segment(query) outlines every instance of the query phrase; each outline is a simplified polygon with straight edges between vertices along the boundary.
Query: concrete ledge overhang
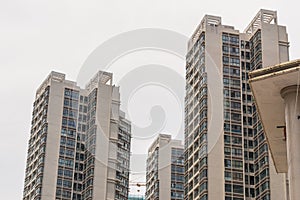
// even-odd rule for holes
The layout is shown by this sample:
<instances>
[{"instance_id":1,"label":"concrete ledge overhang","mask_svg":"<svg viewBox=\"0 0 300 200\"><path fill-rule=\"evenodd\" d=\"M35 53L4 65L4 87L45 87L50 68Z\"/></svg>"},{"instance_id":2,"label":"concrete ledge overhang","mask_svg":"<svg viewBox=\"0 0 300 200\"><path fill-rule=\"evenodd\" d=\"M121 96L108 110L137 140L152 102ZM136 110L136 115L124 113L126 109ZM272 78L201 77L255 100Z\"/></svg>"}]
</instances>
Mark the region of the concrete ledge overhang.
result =
<instances>
[{"instance_id":1,"label":"concrete ledge overhang","mask_svg":"<svg viewBox=\"0 0 300 200\"><path fill-rule=\"evenodd\" d=\"M293 85L299 84L300 72L300 60L296 60L294 61L286 62L281 64L253 71L249 73L250 80L249 81L255 100L258 112L262 121L263 126L271 153L276 169L278 173L283 173L287 172L287 151L285 137L283 128L279 128L285 126L285 110L284 101L280 93L283 88Z\"/></svg>"}]
</instances>

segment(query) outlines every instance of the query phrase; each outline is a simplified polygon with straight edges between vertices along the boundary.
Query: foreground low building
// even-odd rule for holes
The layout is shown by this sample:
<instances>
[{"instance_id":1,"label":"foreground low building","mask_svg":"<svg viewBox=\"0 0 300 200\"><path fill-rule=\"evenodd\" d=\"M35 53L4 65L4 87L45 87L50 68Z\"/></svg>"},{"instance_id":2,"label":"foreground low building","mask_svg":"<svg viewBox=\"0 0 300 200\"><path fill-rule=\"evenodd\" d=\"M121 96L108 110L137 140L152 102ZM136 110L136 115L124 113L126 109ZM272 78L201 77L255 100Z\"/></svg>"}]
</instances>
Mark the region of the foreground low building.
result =
<instances>
[{"instance_id":1,"label":"foreground low building","mask_svg":"<svg viewBox=\"0 0 300 200\"><path fill-rule=\"evenodd\" d=\"M257 106L267 138L268 143L270 148L277 172L282 173L288 173L289 185L289 192L290 200L294 200L299 199L300 195L300 124L300 86L300 60L294 60L296 61L287 62L263 69L257 70L250 73L250 82Z\"/></svg>"},{"instance_id":2,"label":"foreground low building","mask_svg":"<svg viewBox=\"0 0 300 200\"><path fill-rule=\"evenodd\" d=\"M112 74L99 71L90 81L83 90L75 82L66 80L64 74L52 71L46 79L37 90L33 107L31 128L28 149L24 188L23 200L60 200L86 200L111 199L128 200L129 165L131 133L131 126L129 121L125 118L125 114L120 109L120 97L119 88L112 84Z\"/></svg>"}]
</instances>

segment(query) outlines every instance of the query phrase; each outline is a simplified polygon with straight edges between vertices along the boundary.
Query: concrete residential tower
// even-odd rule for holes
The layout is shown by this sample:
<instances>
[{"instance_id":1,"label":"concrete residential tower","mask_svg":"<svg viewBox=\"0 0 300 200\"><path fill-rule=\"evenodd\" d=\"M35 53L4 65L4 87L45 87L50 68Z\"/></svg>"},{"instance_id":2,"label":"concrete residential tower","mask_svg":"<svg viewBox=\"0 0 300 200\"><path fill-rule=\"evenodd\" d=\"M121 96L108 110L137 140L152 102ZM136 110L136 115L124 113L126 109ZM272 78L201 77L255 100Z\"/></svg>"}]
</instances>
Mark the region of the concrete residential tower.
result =
<instances>
[{"instance_id":1,"label":"concrete residential tower","mask_svg":"<svg viewBox=\"0 0 300 200\"><path fill-rule=\"evenodd\" d=\"M278 25L276 11L260 10L243 33L237 30L233 26L223 25L221 21L221 17L206 15L192 36L188 44L188 52L186 58L186 87L185 110L185 199L213 200L217 199L234 200L252 200L256 199L269 200L283 200L287 198L286 183L286 178L284 174L277 174L269 150L264 131L262 127L248 82L248 72L289 60L289 54L288 50L289 44L285 26Z\"/></svg>"},{"instance_id":2,"label":"concrete residential tower","mask_svg":"<svg viewBox=\"0 0 300 200\"><path fill-rule=\"evenodd\" d=\"M91 80L87 85L85 89L81 89L76 83L65 79L65 75L57 72L52 72L37 90L35 100L33 105L32 122L28 151L24 187L23 200L48 200L59 199L63 200L116 199L124 200L128 198L129 165L131 132L131 126L129 121L125 119L125 115L120 109L120 99L119 88L112 85L112 74L99 71Z\"/></svg>"},{"instance_id":3,"label":"concrete residential tower","mask_svg":"<svg viewBox=\"0 0 300 200\"><path fill-rule=\"evenodd\" d=\"M173 140L170 135L160 134L157 139L153 142L148 151L147 165L146 176L146 200L177 200L184 199L184 150L183 146L179 140Z\"/></svg>"}]
</instances>

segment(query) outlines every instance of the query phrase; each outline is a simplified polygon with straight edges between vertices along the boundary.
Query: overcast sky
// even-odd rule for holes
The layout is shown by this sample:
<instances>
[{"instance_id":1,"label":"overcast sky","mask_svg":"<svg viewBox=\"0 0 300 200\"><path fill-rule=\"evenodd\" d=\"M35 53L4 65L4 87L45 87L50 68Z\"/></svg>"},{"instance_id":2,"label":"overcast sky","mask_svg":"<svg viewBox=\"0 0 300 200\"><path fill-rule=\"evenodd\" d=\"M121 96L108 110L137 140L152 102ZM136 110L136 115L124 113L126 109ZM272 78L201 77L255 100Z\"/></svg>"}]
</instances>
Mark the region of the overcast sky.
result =
<instances>
[{"instance_id":1,"label":"overcast sky","mask_svg":"<svg viewBox=\"0 0 300 200\"><path fill-rule=\"evenodd\" d=\"M30 126L32 107L36 88L40 85L50 71L56 70L67 74L68 79L75 80L83 64L90 54L101 44L116 35L141 28L157 28L170 30L189 37L205 14L221 15L223 24L233 25L237 29L242 31L261 8L278 10L279 24L286 25L289 36L290 46L290 59L300 58L300 28L299 24L300 14L296 1L266 0L236 1L238 0L216 1L210 0L206 1L196 0L185 1L181 0L153 0L149 1L139 0L82 1L74 0L47 1L43 0L0 0L0 35L1 97L0 101L1 111L1 134L0 157L1 163L0 178L0 189L1 199L21 199L23 188L26 155ZM184 61L174 57L174 70L184 76ZM155 63L173 62L171 57L166 56L167 62L162 55ZM128 59L115 65L129 64L138 54ZM139 103L138 94L133 101ZM150 58L158 56L149 52ZM149 58L144 64L152 64ZM166 128L166 132L172 131L172 128ZM164 103L154 102L159 105ZM140 181L138 176L135 181ZM167 104L165 110L169 109ZM162 92L156 95L163 95Z\"/></svg>"}]
</instances>

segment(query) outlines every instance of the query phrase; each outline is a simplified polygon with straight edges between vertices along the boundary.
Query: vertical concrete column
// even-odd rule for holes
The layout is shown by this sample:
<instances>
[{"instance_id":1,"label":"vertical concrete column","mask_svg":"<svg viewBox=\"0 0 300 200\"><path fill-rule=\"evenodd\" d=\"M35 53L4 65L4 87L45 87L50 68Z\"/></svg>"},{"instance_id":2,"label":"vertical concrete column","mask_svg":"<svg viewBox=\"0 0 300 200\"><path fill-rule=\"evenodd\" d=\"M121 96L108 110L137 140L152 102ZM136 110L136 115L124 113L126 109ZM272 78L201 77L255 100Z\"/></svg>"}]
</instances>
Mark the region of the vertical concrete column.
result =
<instances>
[{"instance_id":1,"label":"vertical concrete column","mask_svg":"<svg viewBox=\"0 0 300 200\"><path fill-rule=\"evenodd\" d=\"M300 88L296 86L289 86L281 90L281 95L284 100L285 104L285 118L286 124L287 150L288 172L289 182L290 196L291 200L299 199L300 195L300 97ZM298 88L298 93L297 91Z\"/></svg>"}]
</instances>

